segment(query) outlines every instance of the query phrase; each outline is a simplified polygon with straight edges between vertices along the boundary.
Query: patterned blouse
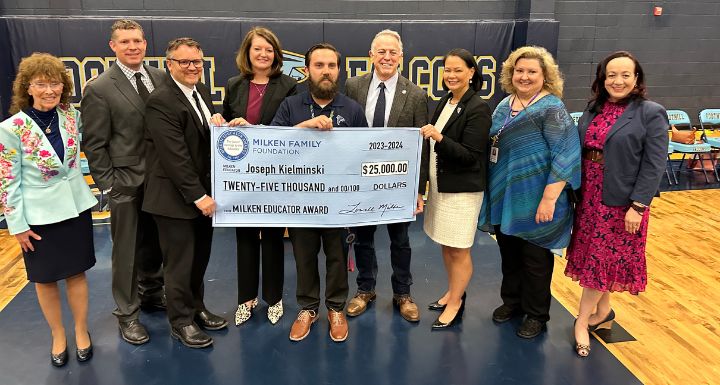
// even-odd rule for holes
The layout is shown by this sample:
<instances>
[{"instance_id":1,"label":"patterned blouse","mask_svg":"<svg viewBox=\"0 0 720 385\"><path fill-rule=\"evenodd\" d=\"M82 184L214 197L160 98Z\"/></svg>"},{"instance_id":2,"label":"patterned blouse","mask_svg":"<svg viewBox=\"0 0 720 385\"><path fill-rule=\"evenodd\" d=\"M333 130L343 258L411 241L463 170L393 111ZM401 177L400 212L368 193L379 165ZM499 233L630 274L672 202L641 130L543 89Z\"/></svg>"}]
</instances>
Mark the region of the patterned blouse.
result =
<instances>
[{"instance_id":1,"label":"patterned blouse","mask_svg":"<svg viewBox=\"0 0 720 385\"><path fill-rule=\"evenodd\" d=\"M479 229L490 231L492 225L499 225L504 234L515 236L547 249L556 250L568 247L573 216L567 193L567 188L578 189L580 184L581 149L578 132L562 101L554 95L548 94L512 118L508 118L510 111L509 96L499 103L493 115L493 124L490 131L491 139L506 124L497 143L499 151L497 163L489 162L488 187L479 219ZM568 185L556 201L553 221L537 224L535 220L536 211L547 185L564 180Z\"/></svg>"}]
</instances>

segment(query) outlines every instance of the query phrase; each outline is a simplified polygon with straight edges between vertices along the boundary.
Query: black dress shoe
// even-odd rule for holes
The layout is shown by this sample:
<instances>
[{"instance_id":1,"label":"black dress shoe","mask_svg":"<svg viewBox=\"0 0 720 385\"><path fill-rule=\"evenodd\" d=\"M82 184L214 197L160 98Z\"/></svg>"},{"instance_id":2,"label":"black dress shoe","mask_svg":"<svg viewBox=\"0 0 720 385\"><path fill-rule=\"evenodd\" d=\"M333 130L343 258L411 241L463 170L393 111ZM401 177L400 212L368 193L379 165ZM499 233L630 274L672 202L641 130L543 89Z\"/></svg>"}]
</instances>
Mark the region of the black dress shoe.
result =
<instances>
[{"instance_id":1,"label":"black dress shoe","mask_svg":"<svg viewBox=\"0 0 720 385\"><path fill-rule=\"evenodd\" d=\"M140 345L145 343L149 341L149 335L146 329L139 321L135 319L136 320L123 321L119 321L119 329L121 333L122 338L127 342L136 345Z\"/></svg>"},{"instance_id":2,"label":"black dress shoe","mask_svg":"<svg viewBox=\"0 0 720 385\"><path fill-rule=\"evenodd\" d=\"M610 329L615 318L615 314L613 309L611 309L607 316L600 323L593 325L589 325L588 328L589 332L593 332L597 330L598 329Z\"/></svg>"},{"instance_id":3,"label":"black dress shoe","mask_svg":"<svg viewBox=\"0 0 720 385\"><path fill-rule=\"evenodd\" d=\"M506 322L510 320L514 317L522 314L521 310L511 306L504 304L494 310L492 316L493 321L498 323L502 323Z\"/></svg>"},{"instance_id":4,"label":"black dress shoe","mask_svg":"<svg viewBox=\"0 0 720 385\"><path fill-rule=\"evenodd\" d=\"M88 336L90 340L90 345L86 348L82 349L78 348L76 350L76 357L79 362L83 362L87 361L92 358L93 354L93 346L90 334L88 332Z\"/></svg>"},{"instance_id":5,"label":"black dress shoe","mask_svg":"<svg viewBox=\"0 0 720 385\"><path fill-rule=\"evenodd\" d=\"M453 326L461 322L464 311L465 305L465 293L462 298L460 307L457 312L453 319L446 323L440 322L440 315L436 320L431 326L432 330L439 330L448 328Z\"/></svg>"},{"instance_id":6,"label":"black dress shoe","mask_svg":"<svg viewBox=\"0 0 720 385\"><path fill-rule=\"evenodd\" d=\"M219 316L213 314L207 310L203 310L205 311L198 312L195 317L195 321L198 325L207 330L219 330L225 328L228 324L227 320Z\"/></svg>"},{"instance_id":7,"label":"black dress shoe","mask_svg":"<svg viewBox=\"0 0 720 385\"><path fill-rule=\"evenodd\" d=\"M428 307L429 310L438 311L444 311L444 310L446 306L445 304L440 304L438 300L434 302L429 304ZM466 298L466 293L465 291L461 299L464 301Z\"/></svg>"},{"instance_id":8,"label":"black dress shoe","mask_svg":"<svg viewBox=\"0 0 720 385\"><path fill-rule=\"evenodd\" d=\"M546 323L531 317L526 317L522 324L517 330L516 335L522 338L529 339L536 337L546 329Z\"/></svg>"},{"instance_id":9,"label":"black dress shoe","mask_svg":"<svg viewBox=\"0 0 720 385\"><path fill-rule=\"evenodd\" d=\"M140 306L143 310L148 311L167 311L167 305L166 300L164 295L155 298L149 299L145 299L141 300L141 304Z\"/></svg>"},{"instance_id":10,"label":"black dress shoe","mask_svg":"<svg viewBox=\"0 0 720 385\"><path fill-rule=\"evenodd\" d=\"M179 340L184 345L191 348L202 348L210 346L213 342L212 338L203 331L195 324L191 324L183 327L177 328L173 326L171 329L171 336Z\"/></svg>"},{"instance_id":11,"label":"black dress shoe","mask_svg":"<svg viewBox=\"0 0 720 385\"><path fill-rule=\"evenodd\" d=\"M64 351L56 355L51 352L51 364L56 367L61 367L65 365L67 363L68 357L67 343L66 342L66 347Z\"/></svg>"}]
</instances>

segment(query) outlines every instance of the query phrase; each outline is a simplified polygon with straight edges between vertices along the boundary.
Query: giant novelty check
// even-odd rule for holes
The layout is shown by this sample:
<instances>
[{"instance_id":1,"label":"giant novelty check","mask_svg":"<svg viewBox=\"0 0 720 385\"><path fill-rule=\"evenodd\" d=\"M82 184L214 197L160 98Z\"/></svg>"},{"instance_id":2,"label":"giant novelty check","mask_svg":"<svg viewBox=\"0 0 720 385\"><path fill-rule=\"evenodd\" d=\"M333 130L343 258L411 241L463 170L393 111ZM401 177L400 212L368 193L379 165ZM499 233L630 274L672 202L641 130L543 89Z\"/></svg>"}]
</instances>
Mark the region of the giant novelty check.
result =
<instances>
[{"instance_id":1,"label":"giant novelty check","mask_svg":"<svg viewBox=\"0 0 720 385\"><path fill-rule=\"evenodd\" d=\"M217 227L275 226L302 227L340 227L390 223L414 220L414 210L416 206L422 139L418 128L337 128L327 131L309 129L265 126L246 126L242 127L214 127L212 142L212 194L218 205L212 224Z\"/></svg>"}]
</instances>

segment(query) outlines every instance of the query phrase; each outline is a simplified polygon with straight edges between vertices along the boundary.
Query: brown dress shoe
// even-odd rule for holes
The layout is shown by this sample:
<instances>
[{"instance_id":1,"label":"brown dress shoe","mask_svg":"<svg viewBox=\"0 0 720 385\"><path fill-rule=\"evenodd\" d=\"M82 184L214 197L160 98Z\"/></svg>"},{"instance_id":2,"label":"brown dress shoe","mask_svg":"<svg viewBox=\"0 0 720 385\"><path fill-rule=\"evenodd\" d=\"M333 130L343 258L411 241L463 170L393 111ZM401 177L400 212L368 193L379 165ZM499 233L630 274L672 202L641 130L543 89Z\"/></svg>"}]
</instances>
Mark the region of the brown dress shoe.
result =
<instances>
[{"instance_id":1,"label":"brown dress shoe","mask_svg":"<svg viewBox=\"0 0 720 385\"><path fill-rule=\"evenodd\" d=\"M352 317L357 316L361 314L366 310L369 303L375 300L376 296L375 292L366 293L362 292L358 292L349 302L347 309L347 314Z\"/></svg>"},{"instance_id":2,"label":"brown dress shoe","mask_svg":"<svg viewBox=\"0 0 720 385\"><path fill-rule=\"evenodd\" d=\"M330 325L330 329L329 334L331 339L335 342L341 342L345 341L348 335L348 326L347 321L342 311L335 311L328 308L328 320Z\"/></svg>"},{"instance_id":3,"label":"brown dress shoe","mask_svg":"<svg viewBox=\"0 0 720 385\"><path fill-rule=\"evenodd\" d=\"M298 315L291 328L289 339L293 341L298 341L302 340L309 334L312 324L317 320L318 316L317 311L313 310L301 310Z\"/></svg>"},{"instance_id":4,"label":"brown dress shoe","mask_svg":"<svg viewBox=\"0 0 720 385\"><path fill-rule=\"evenodd\" d=\"M393 295L393 304L399 308L401 316L406 320L410 322L417 322L420 320L419 311L417 306L414 302L412 298L409 294L405 294L401 295Z\"/></svg>"}]
</instances>

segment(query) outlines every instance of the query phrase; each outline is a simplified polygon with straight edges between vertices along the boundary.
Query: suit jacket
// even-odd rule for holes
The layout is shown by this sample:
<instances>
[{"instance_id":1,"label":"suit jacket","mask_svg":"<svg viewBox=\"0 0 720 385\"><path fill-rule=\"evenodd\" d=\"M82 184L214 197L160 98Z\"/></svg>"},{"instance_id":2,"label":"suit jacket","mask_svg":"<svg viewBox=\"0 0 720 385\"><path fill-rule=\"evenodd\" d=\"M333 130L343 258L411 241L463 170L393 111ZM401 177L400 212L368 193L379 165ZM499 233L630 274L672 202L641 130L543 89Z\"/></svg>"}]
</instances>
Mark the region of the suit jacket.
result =
<instances>
[{"instance_id":1,"label":"suit jacket","mask_svg":"<svg viewBox=\"0 0 720 385\"><path fill-rule=\"evenodd\" d=\"M651 101L643 100L635 100L630 102L623 113L611 128L606 137L603 151L604 163L602 200L605 205L612 206L628 206L633 200L649 206L653 197L658 194L659 185L665 169L669 137L667 132L670 128L666 111L663 106ZM578 121L580 139L583 144L588 127L597 114L589 106Z\"/></svg>"},{"instance_id":2,"label":"suit jacket","mask_svg":"<svg viewBox=\"0 0 720 385\"><path fill-rule=\"evenodd\" d=\"M171 77L167 75L165 82L150 95L146 105L145 122L146 155L147 169L145 181L145 193L142 210L152 214L181 219L193 219L201 214L193 202L206 194L211 196L210 166L210 130L204 126L192 105ZM214 111L209 90L203 83L197 83L196 88L202 100L212 115Z\"/></svg>"},{"instance_id":3,"label":"suit jacket","mask_svg":"<svg viewBox=\"0 0 720 385\"><path fill-rule=\"evenodd\" d=\"M144 124L145 103L119 67L114 65L86 86L81 103L84 124L83 131L83 148L89 163L91 175L100 189L106 190L111 188L115 191L127 195L136 195L144 180L145 173ZM157 68L145 65L146 70L156 88L165 76L165 72Z\"/></svg>"},{"instance_id":4,"label":"suit jacket","mask_svg":"<svg viewBox=\"0 0 720 385\"><path fill-rule=\"evenodd\" d=\"M64 146L65 158L61 160L40 127L25 112L18 112L0 124L0 207L5 216L10 234L16 234L29 230L29 225L41 225L55 223L74 217L96 205L97 201L86 183L80 170L79 131L79 113L70 105L57 106L60 132Z\"/></svg>"},{"instance_id":5,"label":"suit jacket","mask_svg":"<svg viewBox=\"0 0 720 385\"><path fill-rule=\"evenodd\" d=\"M487 152L489 131L491 126L491 112L487 103L470 88L462 97L445 126L442 132L443 137L442 141L435 143L434 150L437 156L437 185L439 192L453 193L460 192L478 192L485 191L488 156ZM429 171L430 147L429 140L424 140L420 181L420 193L424 193L425 182L429 179ZM441 99L431 120L432 125L436 123L443 108L453 94L449 93Z\"/></svg>"},{"instance_id":6,"label":"suit jacket","mask_svg":"<svg viewBox=\"0 0 720 385\"><path fill-rule=\"evenodd\" d=\"M282 101L288 96L297 94L297 81L287 75L281 74L281 75L270 79L267 86L263 99L261 109L261 118L259 124L269 125ZM229 78L226 90L226 94L223 104L223 110L222 115L228 122L235 118L242 117L246 117L250 80L242 75Z\"/></svg>"},{"instance_id":7,"label":"suit jacket","mask_svg":"<svg viewBox=\"0 0 720 385\"><path fill-rule=\"evenodd\" d=\"M421 127L427 124L428 120L428 97L426 92L410 81L406 78L400 75L397 84L387 124L388 127ZM366 107L367 97L373 74L368 74L347 79L345 85L346 95L360 104L364 108Z\"/></svg>"}]
</instances>

